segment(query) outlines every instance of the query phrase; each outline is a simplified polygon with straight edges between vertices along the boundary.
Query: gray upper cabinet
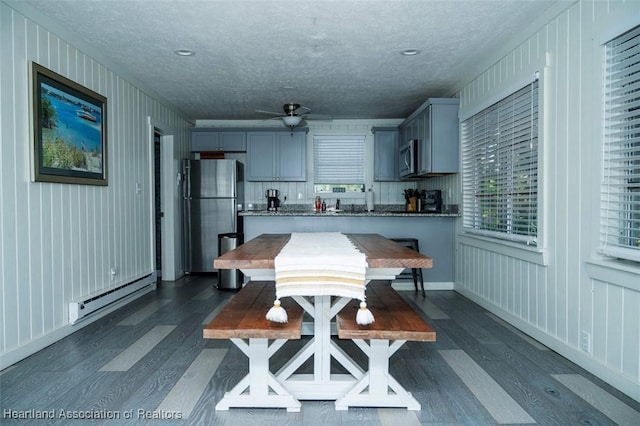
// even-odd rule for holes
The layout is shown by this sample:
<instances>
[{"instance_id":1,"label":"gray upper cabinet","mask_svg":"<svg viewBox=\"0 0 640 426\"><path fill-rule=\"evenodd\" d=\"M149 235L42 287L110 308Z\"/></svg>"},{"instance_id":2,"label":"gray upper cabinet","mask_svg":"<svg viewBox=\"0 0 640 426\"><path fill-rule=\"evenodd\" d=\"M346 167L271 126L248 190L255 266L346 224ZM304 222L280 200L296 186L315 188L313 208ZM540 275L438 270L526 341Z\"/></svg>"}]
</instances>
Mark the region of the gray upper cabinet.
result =
<instances>
[{"instance_id":1,"label":"gray upper cabinet","mask_svg":"<svg viewBox=\"0 0 640 426\"><path fill-rule=\"evenodd\" d=\"M428 100L401 125L402 141L413 139L419 139L418 156L418 176L455 173L459 172L459 121L458 116L459 100L454 98L433 98Z\"/></svg>"},{"instance_id":2,"label":"gray upper cabinet","mask_svg":"<svg viewBox=\"0 0 640 426\"><path fill-rule=\"evenodd\" d=\"M222 151L231 151L242 152L246 151L246 132L234 131L224 131L219 133L219 145Z\"/></svg>"},{"instance_id":3,"label":"gray upper cabinet","mask_svg":"<svg viewBox=\"0 0 640 426\"><path fill-rule=\"evenodd\" d=\"M246 177L248 181L306 181L306 132L295 131L293 132L247 132L247 168Z\"/></svg>"},{"instance_id":4,"label":"gray upper cabinet","mask_svg":"<svg viewBox=\"0 0 640 426\"><path fill-rule=\"evenodd\" d=\"M278 180L283 181L306 181L306 133L300 132L295 133L287 132L282 133L277 133L277 147L279 158L275 160L278 168Z\"/></svg>"},{"instance_id":5,"label":"gray upper cabinet","mask_svg":"<svg viewBox=\"0 0 640 426\"><path fill-rule=\"evenodd\" d=\"M458 115L459 99L433 99L424 111L423 119L419 121L423 124L423 138L420 142L418 175L454 173L459 172L459 122Z\"/></svg>"},{"instance_id":6,"label":"gray upper cabinet","mask_svg":"<svg viewBox=\"0 0 640 426\"><path fill-rule=\"evenodd\" d=\"M269 132L265 133L259 132L249 132L247 135L247 158L246 181L270 181L275 180L275 160L276 156L275 133Z\"/></svg>"},{"instance_id":7,"label":"gray upper cabinet","mask_svg":"<svg viewBox=\"0 0 640 426\"><path fill-rule=\"evenodd\" d=\"M198 152L216 151L237 152L242 152L246 151L246 132L242 131L213 130L211 129L192 129L192 135L191 151Z\"/></svg>"},{"instance_id":8,"label":"gray upper cabinet","mask_svg":"<svg viewBox=\"0 0 640 426\"><path fill-rule=\"evenodd\" d=\"M399 181L398 163L400 132L398 128L371 128L374 135L374 181Z\"/></svg>"}]
</instances>

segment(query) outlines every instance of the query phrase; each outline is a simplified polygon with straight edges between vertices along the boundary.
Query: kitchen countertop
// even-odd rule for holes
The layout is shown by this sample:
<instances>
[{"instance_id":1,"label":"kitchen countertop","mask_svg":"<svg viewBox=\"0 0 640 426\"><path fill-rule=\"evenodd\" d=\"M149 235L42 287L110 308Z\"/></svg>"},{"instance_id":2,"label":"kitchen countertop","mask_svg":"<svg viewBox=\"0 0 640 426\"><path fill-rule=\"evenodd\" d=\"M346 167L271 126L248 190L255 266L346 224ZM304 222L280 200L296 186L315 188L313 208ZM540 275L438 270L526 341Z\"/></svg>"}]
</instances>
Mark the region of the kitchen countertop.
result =
<instances>
[{"instance_id":1,"label":"kitchen countertop","mask_svg":"<svg viewBox=\"0 0 640 426\"><path fill-rule=\"evenodd\" d=\"M247 211L239 212L239 216L300 216L323 217L342 217L346 216L369 217L459 217L460 213L419 213L396 211L373 211L369 212L365 211L357 211L353 212L349 211L337 211L317 212L313 210L302 210L298 211L292 210L283 210L275 212L271 211L262 210L258 211Z\"/></svg>"},{"instance_id":2,"label":"kitchen countertop","mask_svg":"<svg viewBox=\"0 0 640 426\"><path fill-rule=\"evenodd\" d=\"M275 234L301 232L374 233L391 238L411 237L418 239L421 251L433 258L433 266L425 278L427 282L440 283L449 283L452 289L455 278L455 231L460 215L457 205L446 205L448 214L406 213L404 204L389 205L381 204L375 206L375 211L366 213L364 205L353 205L353 211L349 202L346 212L336 212L316 213L312 206L304 204L286 204L277 212L264 211L267 205L252 205L254 211L245 211L240 218L243 224L244 241L250 241L263 233Z\"/></svg>"}]
</instances>

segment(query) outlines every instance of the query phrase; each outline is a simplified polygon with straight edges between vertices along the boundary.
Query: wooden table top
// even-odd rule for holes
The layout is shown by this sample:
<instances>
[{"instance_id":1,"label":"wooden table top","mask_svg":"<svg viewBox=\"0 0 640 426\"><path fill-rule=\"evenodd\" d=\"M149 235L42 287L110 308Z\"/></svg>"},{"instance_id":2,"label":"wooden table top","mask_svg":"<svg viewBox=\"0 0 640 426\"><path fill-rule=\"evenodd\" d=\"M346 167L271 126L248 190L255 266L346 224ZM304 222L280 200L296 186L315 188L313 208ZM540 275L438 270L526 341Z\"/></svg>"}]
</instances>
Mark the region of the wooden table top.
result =
<instances>
[{"instance_id":1,"label":"wooden table top","mask_svg":"<svg viewBox=\"0 0 640 426\"><path fill-rule=\"evenodd\" d=\"M369 268L432 268L432 259L393 241L376 234L345 234L358 249L365 254ZM290 238L290 234L262 234L257 237L228 252L214 260L214 268L219 269L274 269L274 259Z\"/></svg>"}]
</instances>

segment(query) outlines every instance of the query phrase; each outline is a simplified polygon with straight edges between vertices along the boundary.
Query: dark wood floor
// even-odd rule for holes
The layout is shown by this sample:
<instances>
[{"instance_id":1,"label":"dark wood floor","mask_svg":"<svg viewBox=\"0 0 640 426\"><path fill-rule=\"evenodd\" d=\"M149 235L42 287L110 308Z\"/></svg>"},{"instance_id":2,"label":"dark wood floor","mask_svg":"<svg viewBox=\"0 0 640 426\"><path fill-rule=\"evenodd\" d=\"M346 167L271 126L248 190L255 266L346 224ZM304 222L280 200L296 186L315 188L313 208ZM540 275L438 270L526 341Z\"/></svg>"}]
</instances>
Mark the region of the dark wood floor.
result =
<instances>
[{"instance_id":1,"label":"dark wood floor","mask_svg":"<svg viewBox=\"0 0 640 426\"><path fill-rule=\"evenodd\" d=\"M247 358L229 342L202 339L202 328L234 293L213 290L215 276L192 276L175 282L162 282L156 291L148 294L0 373L1 424L70 424L70 417L100 416L113 418L95 420L90 424L235 425L383 425L454 424L485 425L496 424L587 425L640 424L640 404L513 328L474 303L452 291L430 291L425 298L413 291L401 292L437 331L437 343L409 342L394 355L390 364L390 372L422 404L422 410L356 408L335 412L332 401L303 401L301 413L288 413L282 409L232 409L227 412L216 412L214 406L221 396L247 373ZM274 356L274 363L283 363L300 343L293 343ZM357 362L364 361L358 349L348 343L341 343ZM42 420L32 419L38 416L52 417ZM76 420L76 424L88 424L86 420Z\"/></svg>"}]
</instances>

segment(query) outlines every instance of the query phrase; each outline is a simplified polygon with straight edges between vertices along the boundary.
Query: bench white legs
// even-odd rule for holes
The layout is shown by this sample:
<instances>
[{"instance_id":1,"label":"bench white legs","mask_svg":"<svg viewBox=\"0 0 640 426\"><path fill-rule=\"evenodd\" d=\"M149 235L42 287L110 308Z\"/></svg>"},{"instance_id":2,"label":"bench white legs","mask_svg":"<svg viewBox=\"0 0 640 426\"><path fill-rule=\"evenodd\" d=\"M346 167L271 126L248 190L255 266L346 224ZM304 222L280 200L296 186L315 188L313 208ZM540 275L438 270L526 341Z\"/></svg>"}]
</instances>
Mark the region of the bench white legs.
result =
<instances>
[{"instance_id":1,"label":"bench white legs","mask_svg":"<svg viewBox=\"0 0 640 426\"><path fill-rule=\"evenodd\" d=\"M417 400L398 383L390 374L388 370L390 357L407 341L401 340L395 341L372 339L368 343L360 339L352 339L369 358L369 370L349 392L335 402L335 410L347 410L350 406L371 407L405 407L409 410L419 411L421 407Z\"/></svg>"},{"instance_id":2,"label":"bench white legs","mask_svg":"<svg viewBox=\"0 0 640 426\"><path fill-rule=\"evenodd\" d=\"M302 404L284 389L269 370L269 359L288 339L282 339L276 340L269 346L267 338L254 338L248 339L248 343L242 339L234 338L230 340L249 357L249 373L230 391L226 393L216 406L216 410L225 411L232 407L284 408L291 412L299 412Z\"/></svg>"},{"instance_id":3,"label":"bench white legs","mask_svg":"<svg viewBox=\"0 0 640 426\"><path fill-rule=\"evenodd\" d=\"M404 306L400 297L389 292L389 286L373 286L369 299L383 306L389 305L388 309L380 309L380 316L384 312L393 312L406 320L400 321L396 318L382 320L365 330L355 323L354 313L358 306L348 299L330 296L294 297L297 303L288 302L290 312L289 323L276 326L267 322L263 312L269 308L274 295L257 297L268 290L263 283L261 287L246 286L225 308L204 330L204 338L228 338L249 358L249 373L217 403L216 410L226 411L233 407L256 408L285 408L289 411L298 412L302 409L299 400L335 400L335 410L346 410L350 407L404 407L410 410L420 410L420 403L389 374L389 359L407 340L435 341L435 333L427 324L417 329L412 326L422 319ZM303 316L304 311L313 318L313 327L305 332L314 336L273 375L270 370L268 361L288 340L299 338L304 327ZM331 323L336 316L336 332L340 338L352 340L368 357L368 371L363 370L331 337L335 332ZM298 373L299 367L311 360L314 368L311 374ZM347 372L331 372L335 362L343 367ZM258 301L267 300L267 305L254 306ZM354 308L345 309L350 302ZM408 322L412 327L401 327Z\"/></svg>"}]
</instances>

